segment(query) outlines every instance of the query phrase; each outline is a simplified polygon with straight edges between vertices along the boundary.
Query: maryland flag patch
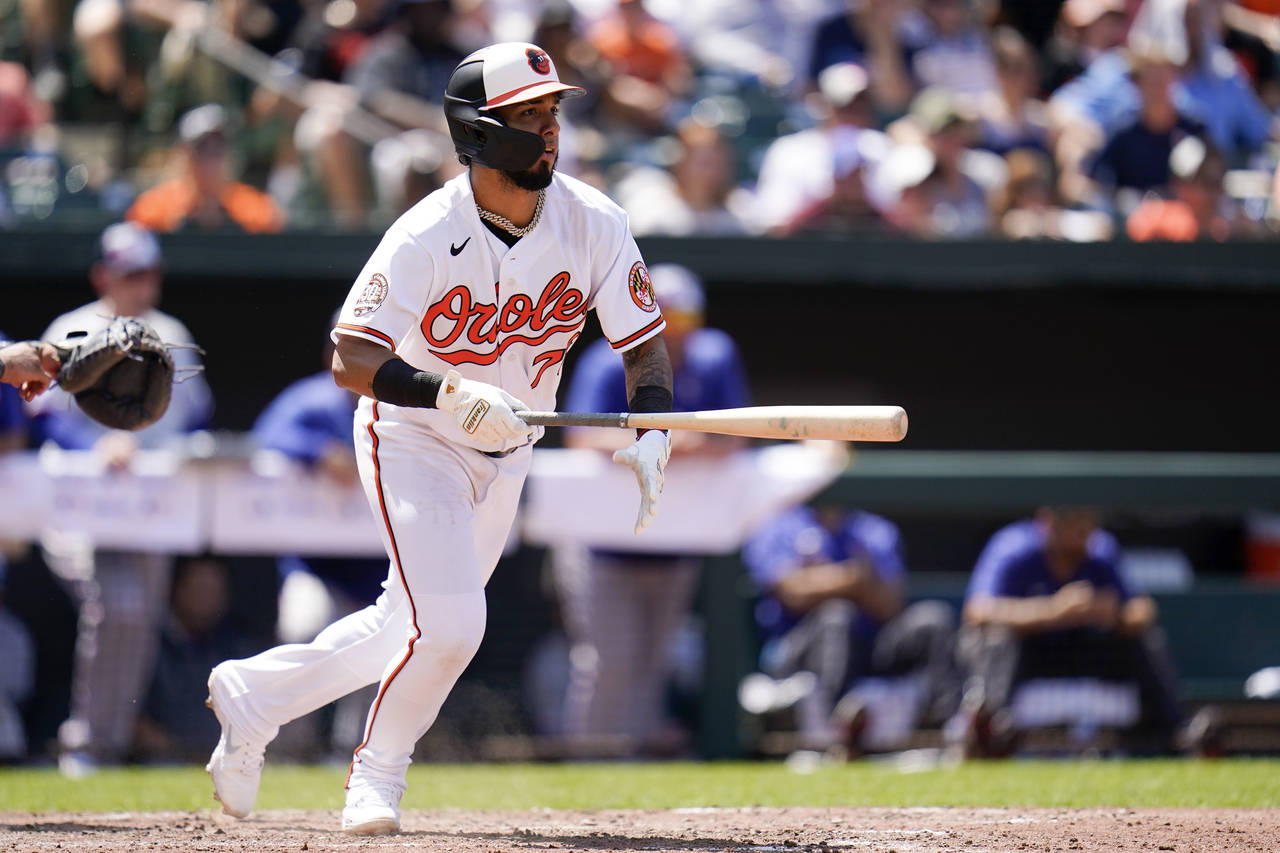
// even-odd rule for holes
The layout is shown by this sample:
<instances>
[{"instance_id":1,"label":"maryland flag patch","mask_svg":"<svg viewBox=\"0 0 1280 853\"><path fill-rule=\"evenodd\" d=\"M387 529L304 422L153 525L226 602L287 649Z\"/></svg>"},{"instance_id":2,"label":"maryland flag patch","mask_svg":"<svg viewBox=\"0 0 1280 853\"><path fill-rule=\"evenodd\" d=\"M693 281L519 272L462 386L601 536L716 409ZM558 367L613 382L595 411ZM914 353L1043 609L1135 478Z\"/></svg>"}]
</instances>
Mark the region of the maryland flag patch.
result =
<instances>
[{"instance_id":1,"label":"maryland flag patch","mask_svg":"<svg viewBox=\"0 0 1280 853\"><path fill-rule=\"evenodd\" d=\"M638 261L632 267L629 274L629 289L631 297L634 303L643 310L650 313L656 311L658 307L656 298L649 273L643 262Z\"/></svg>"}]
</instances>

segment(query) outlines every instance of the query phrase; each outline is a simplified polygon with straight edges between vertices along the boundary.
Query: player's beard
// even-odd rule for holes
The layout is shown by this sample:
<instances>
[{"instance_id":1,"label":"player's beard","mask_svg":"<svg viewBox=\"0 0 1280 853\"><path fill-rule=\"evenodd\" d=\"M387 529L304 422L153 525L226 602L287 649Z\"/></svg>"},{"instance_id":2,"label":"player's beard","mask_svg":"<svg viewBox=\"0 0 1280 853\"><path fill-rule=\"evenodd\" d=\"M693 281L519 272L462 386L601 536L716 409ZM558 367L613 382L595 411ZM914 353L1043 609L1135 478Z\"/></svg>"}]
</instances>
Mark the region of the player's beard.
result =
<instances>
[{"instance_id":1,"label":"player's beard","mask_svg":"<svg viewBox=\"0 0 1280 853\"><path fill-rule=\"evenodd\" d=\"M544 189L551 183L554 171L555 163L548 163L540 159L536 164L529 169L518 171L502 171L506 178L518 188L528 191L536 191ZM555 160L558 164L558 153Z\"/></svg>"}]
</instances>

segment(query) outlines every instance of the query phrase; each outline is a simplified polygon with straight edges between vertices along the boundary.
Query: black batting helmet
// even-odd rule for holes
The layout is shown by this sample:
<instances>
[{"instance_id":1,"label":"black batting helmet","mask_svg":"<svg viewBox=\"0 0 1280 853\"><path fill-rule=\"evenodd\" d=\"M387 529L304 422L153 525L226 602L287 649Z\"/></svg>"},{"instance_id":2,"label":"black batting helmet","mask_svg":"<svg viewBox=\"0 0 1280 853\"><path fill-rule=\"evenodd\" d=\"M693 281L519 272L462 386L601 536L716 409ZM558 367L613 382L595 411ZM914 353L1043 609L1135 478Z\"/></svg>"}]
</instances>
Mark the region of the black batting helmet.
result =
<instances>
[{"instance_id":1,"label":"black batting helmet","mask_svg":"<svg viewBox=\"0 0 1280 853\"><path fill-rule=\"evenodd\" d=\"M444 109L450 133L460 160L466 165L474 162L490 168L508 171L522 171L534 165L544 150L544 141L536 134L510 128L488 112L494 108L530 100L558 92L563 98L584 95L586 90L561 83L553 63L545 51L531 43L507 42L489 46L471 54L455 68L446 87Z\"/></svg>"}]
</instances>

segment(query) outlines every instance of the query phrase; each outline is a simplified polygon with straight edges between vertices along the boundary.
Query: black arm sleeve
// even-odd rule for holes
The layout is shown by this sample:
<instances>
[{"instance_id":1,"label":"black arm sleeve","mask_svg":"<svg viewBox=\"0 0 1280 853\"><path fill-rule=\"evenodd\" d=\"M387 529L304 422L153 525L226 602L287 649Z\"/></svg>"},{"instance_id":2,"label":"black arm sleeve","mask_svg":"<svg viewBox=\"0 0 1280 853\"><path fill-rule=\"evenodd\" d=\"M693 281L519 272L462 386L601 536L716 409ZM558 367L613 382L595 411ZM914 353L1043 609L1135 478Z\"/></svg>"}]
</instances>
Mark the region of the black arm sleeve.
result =
<instances>
[{"instance_id":1,"label":"black arm sleeve","mask_svg":"<svg viewBox=\"0 0 1280 853\"><path fill-rule=\"evenodd\" d=\"M659 385L642 385L637 387L629 402L629 412L634 413L666 413L672 411L673 395L671 390ZM644 434L649 429L637 429L637 439Z\"/></svg>"},{"instance_id":2,"label":"black arm sleeve","mask_svg":"<svg viewBox=\"0 0 1280 853\"><path fill-rule=\"evenodd\" d=\"M437 408L436 399L444 378L439 374L417 370L399 358L393 357L386 361L376 372L371 384L374 396L377 400L400 406L424 408Z\"/></svg>"},{"instance_id":3,"label":"black arm sleeve","mask_svg":"<svg viewBox=\"0 0 1280 853\"><path fill-rule=\"evenodd\" d=\"M629 402L629 412L634 413L666 413L672 411L673 401L673 395L671 390L658 385L642 385L637 387L634 394Z\"/></svg>"}]
</instances>

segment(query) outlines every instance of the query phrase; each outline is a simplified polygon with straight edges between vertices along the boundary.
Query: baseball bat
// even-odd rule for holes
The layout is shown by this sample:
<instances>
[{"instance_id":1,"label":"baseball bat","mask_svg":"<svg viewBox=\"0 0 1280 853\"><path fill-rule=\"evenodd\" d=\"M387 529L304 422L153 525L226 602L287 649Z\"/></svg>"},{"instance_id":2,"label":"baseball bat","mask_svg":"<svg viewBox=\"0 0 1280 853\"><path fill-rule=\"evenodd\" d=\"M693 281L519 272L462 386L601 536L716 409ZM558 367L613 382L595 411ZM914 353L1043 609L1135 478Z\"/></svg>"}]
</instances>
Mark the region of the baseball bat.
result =
<instances>
[{"instance_id":1,"label":"baseball bat","mask_svg":"<svg viewBox=\"0 0 1280 853\"><path fill-rule=\"evenodd\" d=\"M680 429L764 439L819 439L894 442L902 440L907 434L908 420L905 411L898 406L799 406L784 405L668 413L574 413L518 411L517 415L529 425L566 427L583 426L648 429Z\"/></svg>"}]
</instances>

